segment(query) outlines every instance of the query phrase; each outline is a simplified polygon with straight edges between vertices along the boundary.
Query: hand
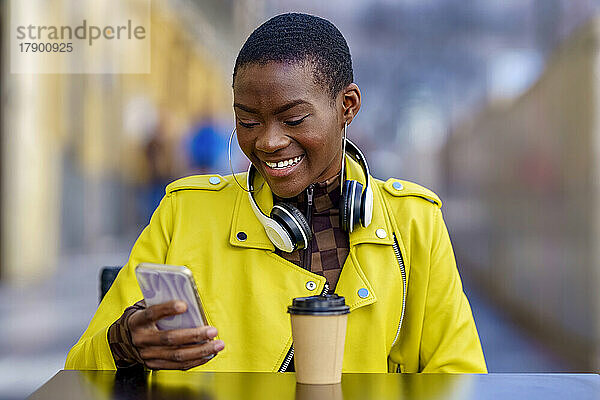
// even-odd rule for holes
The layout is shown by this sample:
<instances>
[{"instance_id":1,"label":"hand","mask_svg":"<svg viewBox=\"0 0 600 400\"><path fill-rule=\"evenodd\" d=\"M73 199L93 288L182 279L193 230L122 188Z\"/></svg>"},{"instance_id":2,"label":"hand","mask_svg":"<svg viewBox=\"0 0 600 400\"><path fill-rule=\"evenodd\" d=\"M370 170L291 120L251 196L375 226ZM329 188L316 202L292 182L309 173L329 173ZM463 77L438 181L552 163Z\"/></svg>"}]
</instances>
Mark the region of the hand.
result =
<instances>
[{"instance_id":1,"label":"hand","mask_svg":"<svg viewBox=\"0 0 600 400\"><path fill-rule=\"evenodd\" d=\"M127 324L133 343L147 368L154 369L173 369L186 370L206 363L224 348L224 342L220 340L211 340L217 336L217 329L211 326L188 329L178 329L161 331L156 327L155 322L163 318L183 313L187 310L187 303L180 301L173 301L156 305L135 312L127 319Z\"/></svg>"}]
</instances>

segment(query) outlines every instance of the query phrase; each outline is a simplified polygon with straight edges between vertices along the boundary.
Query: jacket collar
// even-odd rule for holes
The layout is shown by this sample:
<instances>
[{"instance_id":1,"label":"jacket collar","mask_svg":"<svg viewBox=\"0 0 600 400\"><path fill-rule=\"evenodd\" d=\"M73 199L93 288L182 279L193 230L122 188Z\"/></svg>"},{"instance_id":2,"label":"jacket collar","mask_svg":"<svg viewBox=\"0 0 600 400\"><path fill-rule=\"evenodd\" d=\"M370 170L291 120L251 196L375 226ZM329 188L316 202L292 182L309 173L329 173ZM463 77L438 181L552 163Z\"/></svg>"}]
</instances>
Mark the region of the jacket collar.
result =
<instances>
[{"instance_id":1,"label":"jacket collar","mask_svg":"<svg viewBox=\"0 0 600 400\"><path fill-rule=\"evenodd\" d=\"M262 249L274 251L274 247L268 238L262 226L252 211L247 193L239 188L233 215L230 236L230 244L237 247ZM374 202L372 223L366 228L361 226L349 235L350 247L360 244L367 243L393 245L392 226L387 213L380 189L371 177ZM260 174L255 174L254 187L261 188L253 195L260 209L268 216L273 206L273 196L268 186ZM346 179L356 179L364 186L365 182L364 172L358 163L346 155L345 172ZM240 174L241 180L245 181L245 174ZM379 237L377 234L379 229Z\"/></svg>"}]
</instances>

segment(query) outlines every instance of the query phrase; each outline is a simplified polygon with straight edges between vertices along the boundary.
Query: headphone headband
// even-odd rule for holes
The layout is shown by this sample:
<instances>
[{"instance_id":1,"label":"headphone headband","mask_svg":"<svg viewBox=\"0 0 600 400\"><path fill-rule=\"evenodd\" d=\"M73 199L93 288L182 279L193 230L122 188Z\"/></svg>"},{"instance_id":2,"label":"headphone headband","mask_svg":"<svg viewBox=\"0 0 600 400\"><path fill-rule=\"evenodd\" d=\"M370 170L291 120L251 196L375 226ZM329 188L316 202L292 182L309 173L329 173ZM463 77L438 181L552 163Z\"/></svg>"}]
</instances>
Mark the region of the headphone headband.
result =
<instances>
[{"instance_id":1,"label":"headphone headband","mask_svg":"<svg viewBox=\"0 0 600 400\"><path fill-rule=\"evenodd\" d=\"M363 169L365 177L364 192L362 183L355 180L349 180L347 179L342 182L342 197L340 200L340 219L342 228L351 234L354 229L361 221L363 227L368 227L372 221L373 201L373 193L370 180L370 171L365 157L361 150L351 141L344 135L344 149L348 146L348 154L356 160ZM355 193L358 189L359 193Z\"/></svg>"},{"instance_id":2,"label":"headphone headband","mask_svg":"<svg viewBox=\"0 0 600 400\"><path fill-rule=\"evenodd\" d=\"M346 138L347 145L354 153L354 157L356 160L362 167L365 173L365 179L366 187L370 187L370 171L364 155L357 145L350 140ZM349 153L351 156L353 155Z\"/></svg>"}]
</instances>

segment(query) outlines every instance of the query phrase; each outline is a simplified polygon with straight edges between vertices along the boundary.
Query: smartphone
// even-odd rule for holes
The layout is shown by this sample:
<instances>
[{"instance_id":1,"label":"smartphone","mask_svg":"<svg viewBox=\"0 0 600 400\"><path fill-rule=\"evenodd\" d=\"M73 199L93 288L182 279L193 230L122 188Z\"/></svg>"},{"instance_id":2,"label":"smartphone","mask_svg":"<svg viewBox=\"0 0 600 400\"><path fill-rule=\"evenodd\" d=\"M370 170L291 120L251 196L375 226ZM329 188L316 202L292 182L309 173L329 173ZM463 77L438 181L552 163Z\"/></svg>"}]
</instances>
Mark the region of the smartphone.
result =
<instances>
[{"instance_id":1,"label":"smartphone","mask_svg":"<svg viewBox=\"0 0 600 400\"><path fill-rule=\"evenodd\" d=\"M187 303L187 309L185 313L164 318L156 322L157 329L164 330L194 328L208 325L193 276L190 270L184 266L177 266L147 263L140 263L135 270L137 280L144 297L147 306L151 306L175 300L180 300Z\"/></svg>"}]
</instances>

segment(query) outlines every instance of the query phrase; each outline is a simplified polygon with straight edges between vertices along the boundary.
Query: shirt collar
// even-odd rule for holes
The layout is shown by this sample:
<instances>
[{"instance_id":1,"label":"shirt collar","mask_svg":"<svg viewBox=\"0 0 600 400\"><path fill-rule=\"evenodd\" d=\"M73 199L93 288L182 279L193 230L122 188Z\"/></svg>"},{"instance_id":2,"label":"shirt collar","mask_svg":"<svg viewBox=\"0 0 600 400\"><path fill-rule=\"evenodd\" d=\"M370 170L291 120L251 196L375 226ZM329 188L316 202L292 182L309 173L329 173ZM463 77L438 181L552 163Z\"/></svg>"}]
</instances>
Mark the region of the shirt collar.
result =
<instances>
[{"instance_id":1,"label":"shirt collar","mask_svg":"<svg viewBox=\"0 0 600 400\"><path fill-rule=\"evenodd\" d=\"M325 181L316 183L312 185L313 189L313 212L318 213L323 213L331 211L333 209L339 209L339 201L341 196L340 173ZM307 208L307 191L305 190L298 195L292 198L281 198L273 193L274 203L284 202L294 206L304 213Z\"/></svg>"}]
</instances>

